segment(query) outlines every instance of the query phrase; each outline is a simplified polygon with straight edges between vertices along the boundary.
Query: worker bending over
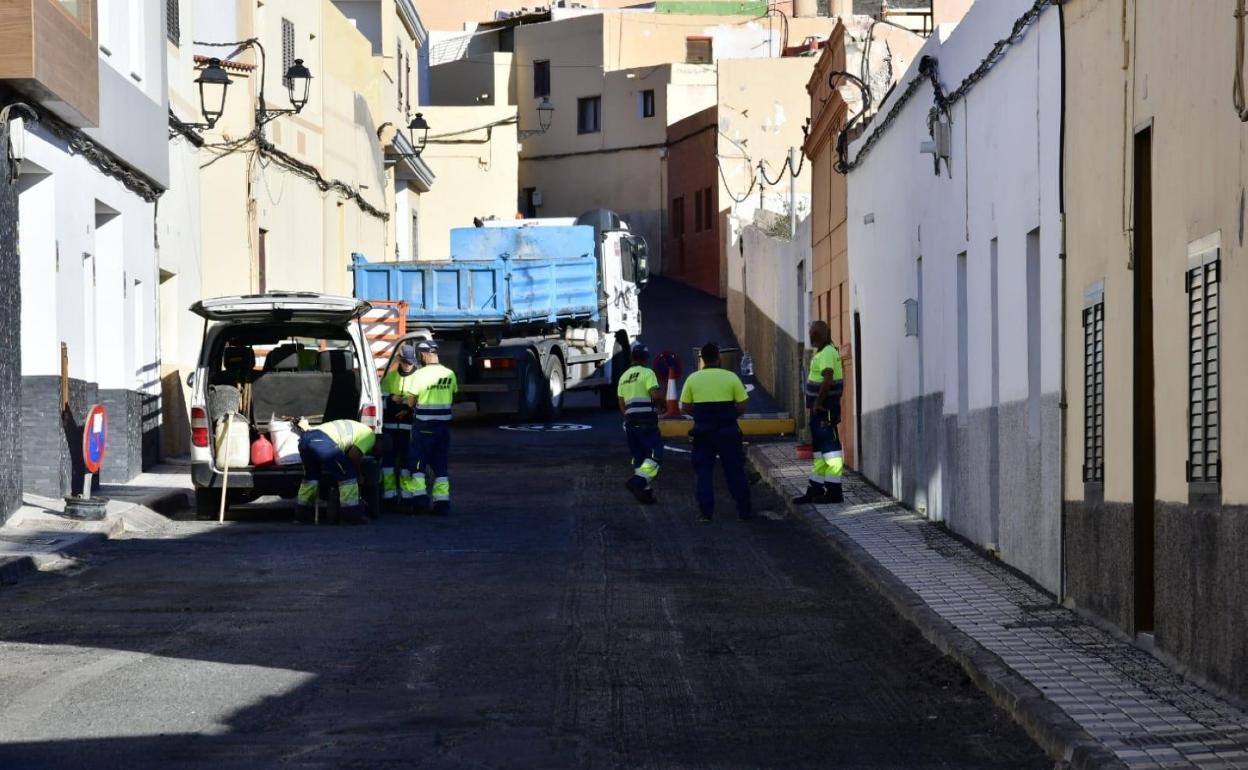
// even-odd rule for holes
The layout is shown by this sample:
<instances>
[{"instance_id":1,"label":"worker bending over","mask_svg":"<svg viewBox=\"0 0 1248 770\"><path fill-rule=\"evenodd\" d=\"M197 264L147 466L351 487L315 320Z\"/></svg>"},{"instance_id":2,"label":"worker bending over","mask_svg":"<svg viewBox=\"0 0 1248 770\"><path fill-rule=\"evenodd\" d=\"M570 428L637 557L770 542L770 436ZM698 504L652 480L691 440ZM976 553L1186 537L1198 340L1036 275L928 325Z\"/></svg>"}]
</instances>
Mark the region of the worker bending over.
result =
<instances>
[{"instance_id":1,"label":"worker bending over","mask_svg":"<svg viewBox=\"0 0 1248 770\"><path fill-rule=\"evenodd\" d=\"M720 367L720 351L715 343L707 343L700 351L701 369L687 378L680 397L682 412L693 416L694 424L690 434L693 440L692 459L696 477L696 497L700 512L697 521L704 523L710 522L714 511L714 470L716 457L721 461L730 493L735 501L739 517L744 521L754 518L744 466L742 435L737 419L746 411L747 395L743 384L737 375Z\"/></svg>"},{"instance_id":2,"label":"worker bending over","mask_svg":"<svg viewBox=\"0 0 1248 770\"><path fill-rule=\"evenodd\" d=\"M451 420L454 397L458 389L457 378L452 370L440 364L437 343L430 339L420 341L415 348L423 364L416 374L412 387L413 396L407 400L414 409L412 430L407 467L401 481L404 492L411 495L413 512L418 513L428 509L430 497L427 484L427 474L432 473L432 512L437 515L447 515L450 509L450 485L448 471Z\"/></svg>"},{"instance_id":3,"label":"worker bending over","mask_svg":"<svg viewBox=\"0 0 1248 770\"><path fill-rule=\"evenodd\" d=\"M659 408L664 403L656 375L648 365L649 351L640 341L631 346L631 367L622 374L617 390L619 408L624 417L624 425L634 472L625 485L642 504L652 504L656 502L653 490L663 457L664 443L658 427Z\"/></svg>"},{"instance_id":4,"label":"worker bending over","mask_svg":"<svg viewBox=\"0 0 1248 770\"><path fill-rule=\"evenodd\" d=\"M379 440L372 428L354 420L342 419L323 424L301 435L298 447L304 470L304 477L297 494L297 519L307 522L320 492L320 480L326 476L337 483L340 520L348 524L360 524L366 521L362 507L359 482L363 458L367 455L382 456L385 450L386 439Z\"/></svg>"},{"instance_id":5,"label":"worker bending over","mask_svg":"<svg viewBox=\"0 0 1248 770\"><path fill-rule=\"evenodd\" d=\"M829 325L819 319L809 326L809 340L814 351L806 384L806 397L813 450L813 466L807 490L802 496L794 499L795 504L839 503L843 501L842 479L844 460L837 426L841 415L841 397L843 393L843 368L838 349L831 343Z\"/></svg>"},{"instance_id":6,"label":"worker bending over","mask_svg":"<svg viewBox=\"0 0 1248 770\"><path fill-rule=\"evenodd\" d=\"M401 496L398 481L401 472L400 466L406 466L408 448L412 427L413 408L408 404L408 399L414 396L413 387L417 370L417 354L412 344L402 344L398 352L396 368L387 372L381 383L382 394L385 399L383 407L383 434L389 438L389 450L382 459L383 500L390 502ZM412 494L405 488L402 492L403 499L407 500Z\"/></svg>"}]
</instances>

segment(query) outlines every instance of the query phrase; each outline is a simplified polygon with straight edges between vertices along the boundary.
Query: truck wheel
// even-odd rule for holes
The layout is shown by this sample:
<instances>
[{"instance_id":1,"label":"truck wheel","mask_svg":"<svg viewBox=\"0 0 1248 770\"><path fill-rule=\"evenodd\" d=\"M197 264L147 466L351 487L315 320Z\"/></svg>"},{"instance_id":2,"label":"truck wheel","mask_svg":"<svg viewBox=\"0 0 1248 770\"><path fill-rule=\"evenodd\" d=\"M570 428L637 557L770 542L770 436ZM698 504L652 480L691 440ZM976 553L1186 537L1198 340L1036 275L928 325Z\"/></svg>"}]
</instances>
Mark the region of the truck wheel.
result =
<instances>
[{"instance_id":1,"label":"truck wheel","mask_svg":"<svg viewBox=\"0 0 1248 770\"><path fill-rule=\"evenodd\" d=\"M533 419L542 406L544 388L542 380L542 370L535 356L531 352L521 361L520 388L518 398L517 414L520 420L525 421Z\"/></svg>"},{"instance_id":2,"label":"truck wheel","mask_svg":"<svg viewBox=\"0 0 1248 770\"><path fill-rule=\"evenodd\" d=\"M207 520L216 519L219 515L221 499L221 489L201 488L195 490L195 512L197 520Z\"/></svg>"},{"instance_id":3,"label":"truck wheel","mask_svg":"<svg viewBox=\"0 0 1248 770\"><path fill-rule=\"evenodd\" d=\"M551 354L548 359L545 369L546 388L543 415L548 421L557 419L562 415L566 385L564 365L557 355Z\"/></svg>"}]
</instances>

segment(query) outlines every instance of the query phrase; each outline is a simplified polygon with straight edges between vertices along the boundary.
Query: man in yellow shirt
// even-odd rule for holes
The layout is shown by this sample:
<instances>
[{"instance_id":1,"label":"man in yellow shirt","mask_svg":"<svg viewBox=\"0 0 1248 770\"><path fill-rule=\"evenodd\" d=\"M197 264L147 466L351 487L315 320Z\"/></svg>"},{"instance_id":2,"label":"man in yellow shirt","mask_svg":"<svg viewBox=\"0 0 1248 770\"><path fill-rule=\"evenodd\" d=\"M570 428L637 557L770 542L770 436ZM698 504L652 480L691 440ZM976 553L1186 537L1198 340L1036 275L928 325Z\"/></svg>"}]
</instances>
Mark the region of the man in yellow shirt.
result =
<instances>
[{"instance_id":1,"label":"man in yellow shirt","mask_svg":"<svg viewBox=\"0 0 1248 770\"><path fill-rule=\"evenodd\" d=\"M386 373L381 382L381 390L385 399L383 407L383 435L390 438L390 450L382 459L383 500L392 501L401 495L398 481L401 465L405 464L412 427L412 408L406 400L414 396L413 389L417 371L417 355L413 345L406 343L400 346L397 356L397 366ZM411 497L410 492L405 488L401 494L405 500Z\"/></svg>"},{"instance_id":2,"label":"man in yellow shirt","mask_svg":"<svg viewBox=\"0 0 1248 770\"><path fill-rule=\"evenodd\" d=\"M436 516L449 514L450 498L449 466L450 426L454 398L458 388L457 378L454 372L440 363L436 340L421 340L415 347L423 365L416 374L409 403L415 410L407 465L400 480L405 496L413 500L413 512L421 512L428 507L427 473L432 472L434 479L432 486L432 511Z\"/></svg>"},{"instance_id":3,"label":"man in yellow shirt","mask_svg":"<svg viewBox=\"0 0 1248 770\"><path fill-rule=\"evenodd\" d=\"M655 504L653 489L663 459L664 443L658 427L659 406L663 403L656 374L648 365L649 350L642 342L635 342L631 348L632 366L622 374L617 390L619 408L625 422L625 430L635 474L626 482L626 486L642 504Z\"/></svg>"},{"instance_id":4,"label":"man in yellow shirt","mask_svg":"<svg viewBox=\"0 0 1248 770\"><path fill-rule=\"evenodd\" d=\"M327 477L336 482L338 487L339 516L343 523L360 524L366 521L362 508L359 483L364 455L383 456L387 441L378 439L372 428L354 420L343 419L326 423L304 433L299 442L299 453L304 467L304 478L297 493L297 519L308 520L320 491L319 486L321 479Z\"/></svg>"},{"instance_id":5,"label":"man in yellow shirt","mask_svg":"<svg viewBox=\"0 0 1248 770\"><path fill-rule=\"evenodd\" d=\"M842 478L844 464L842 448L837 427L841 414L840 402L843 391L843 368L839 351L831 342L829 325L819 319L810 325L809 338L814 351L806 384L806 397L813 450L813 466L807 490L802 496L794 499L795 504L839 503L843 501Z\"/></svg>"},{"instance_id":6,"label":"man in yellow shirt","mask_svg":"<svg viewBox=\"0 0 1248 770\"><path fill-rule=\"evenodd\" d=\"M693 417L694 425L690 435L693 439L693 462L696 478L696 497L700 511L698 522L710 523L714 508L714 469L716 457L721 461L728 486L742 520L754 519L745 469L741 430L736 419L746 411L747 395L743 384L736 374L721 368L719 347L713 343L707 343L700 351L702 369L687 378L680 397L682 412Z\"/></svg>"}]
</instances>

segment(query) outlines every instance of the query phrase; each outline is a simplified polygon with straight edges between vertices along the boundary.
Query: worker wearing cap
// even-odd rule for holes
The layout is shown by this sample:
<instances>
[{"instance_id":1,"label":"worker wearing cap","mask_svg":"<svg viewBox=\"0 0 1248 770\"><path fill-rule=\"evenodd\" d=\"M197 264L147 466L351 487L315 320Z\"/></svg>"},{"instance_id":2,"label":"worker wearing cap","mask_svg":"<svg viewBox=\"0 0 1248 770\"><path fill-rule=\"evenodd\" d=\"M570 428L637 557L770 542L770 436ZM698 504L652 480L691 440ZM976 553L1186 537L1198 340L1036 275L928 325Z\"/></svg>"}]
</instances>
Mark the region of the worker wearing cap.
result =
<instances>
[{"instance_id":1,"label":"worker wearing cap","mask_svg":"<svg viewBox=\"0 0 1248 770\"><path fill-rule=\"evenodd\" d=\"M743 384L737 375L720 367L720 351L715 343L707 343L700 351L701 369L687 377L680 398L682 412L693 417L694 425L690 433L693 440L692 458L696 479L696 497L700 512L698 522L706 523L711 520L714 508L714 470L716 457L720 460L730 492L735 501L739 517L744 521L754 518L747 479L745 474L742 435L737 419L746 409L747 395Z\"/></svg>"},{"instance_id":2,"label":"worker wearing cap","mask_svg":"<svg viewBox=\"0 0 1248 770\"><path fill-rule=\"evenodd\" d=\"M659 407L664 403L657 377L648 365L649 351L640 341L631 346L631 367L622 374L617 390L619 407L622 414L634 472L625 485L642 504L656 503L653 488L662 461L664 445L658 426Z\"/></svg>"},{"instance_id":3,"label":"worker wearing cap","mask_svg":"<svg viewBox=\"0 0 1248 770\"><path fill-rule=\"evenodd\" d=\"M385 398L383 416L383 435L389 436L389 450L382 460L383 500L392 501L400 496L399 477L401 470L396 466L405 465L412 424L413 409L406 401L415 395L412 389L416 376L417 353L411 344L402 344L397 355L397 366L389 371L381 381L382 394ZM412 495L404 488L402 495L405 500Z\"/></svg>"},{"instance_id":4,"label":"worker wearing cap","mask_svg":"<svg viewBox=\"0 0 1248 770\"><path fill-rule=\"evenodd\" d=\"M323 424L302 434L298 447L304 470L304 477L297 494L297 518L307 520L319 494L320 479L328 477L337 483L340 519L345 523L363 523L365 519L362 508L359 481L362 461L365 455L382 456L388 442L384 437L379 441L372 428L354 420L342 419Z\"/></svg>"},{"instance_id":5,"label":"worker wearing cap","mask_svg":"<svg viewBox=\"0 0 1248 770\"><path fill-rule=\"evenodd\" d=\"M407 466L401 480L405 494L411 492L414 512L426 509L430 498L427 483L427 474L432 473L434 478L432 488L433 512L438 515L449 514L450 490L448 471L450 436L449 425L452 418L452 408L454 397L458 389L457 377L452 370L440 364L437 343L431 339L421 341L415 346L422 365L415 375L412 386L413 395L407 401L414 409L412 431L407 458Z\"/></svg>"}]
</instances>

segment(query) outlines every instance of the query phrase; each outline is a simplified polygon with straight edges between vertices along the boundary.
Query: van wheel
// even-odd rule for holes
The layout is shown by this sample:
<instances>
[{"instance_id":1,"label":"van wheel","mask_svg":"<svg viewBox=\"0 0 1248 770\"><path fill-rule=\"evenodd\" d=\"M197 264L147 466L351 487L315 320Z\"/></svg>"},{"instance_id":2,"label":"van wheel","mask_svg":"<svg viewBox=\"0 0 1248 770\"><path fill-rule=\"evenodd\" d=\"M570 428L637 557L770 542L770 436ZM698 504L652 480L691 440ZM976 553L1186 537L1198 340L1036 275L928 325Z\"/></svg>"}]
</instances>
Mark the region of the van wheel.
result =
<instances>
[{"instance_id":1,"label":"van wheel","mask_svg":"<svg viewBox=\"0 0 1248 770\"><path fill-rule=\"evenodd\" d=\"M521 372L519 380L519 389L517 411L518 418L522 421L532 420L542 407L544 392L544 386L542 380L542 371L536 357L530 352L521 362Z\"/></svg>"},{"instance_id":2,"label":"van wheel","mask_svg":"<svg viewBox=\"0 0 1248 770\"><path fill-rule=\"evenodd\" d=\"M562 414L566 389L566 382L564 365L558 355L550 354L545 369L545 400L543 406L543 416L548 420L558 419Z\"/></svg>"},{"instance_id":3,"label":"van wheel","mask_svg":"<svg viewBox=\"0 0 1248 770\"><path fill-rule=\"evenodd\" d=\"M201 488L195 490L195 511L197 520L213 520L219 516L221 500L221 489Z\"/></svg>"}]
</instances>

